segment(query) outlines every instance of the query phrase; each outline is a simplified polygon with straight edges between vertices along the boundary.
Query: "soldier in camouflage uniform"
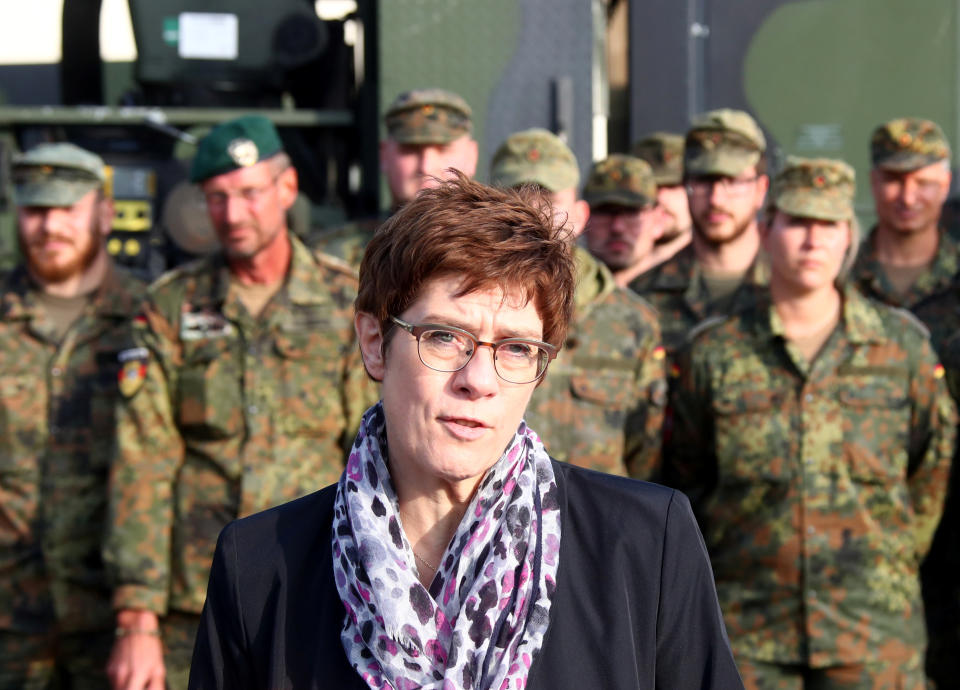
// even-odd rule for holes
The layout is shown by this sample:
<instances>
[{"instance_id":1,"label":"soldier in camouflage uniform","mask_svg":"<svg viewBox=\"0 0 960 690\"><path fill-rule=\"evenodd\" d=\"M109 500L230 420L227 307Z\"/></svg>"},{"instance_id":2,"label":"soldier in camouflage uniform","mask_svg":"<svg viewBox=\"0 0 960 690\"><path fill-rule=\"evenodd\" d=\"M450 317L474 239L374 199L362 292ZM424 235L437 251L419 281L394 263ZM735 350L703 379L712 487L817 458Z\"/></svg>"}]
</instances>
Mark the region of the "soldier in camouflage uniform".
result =
<instances>
[{"instance_id":1,"label":"soldier in camouflage uniform","mask_svg":"<svg viewBox=\"0 0 960 690\"><path fill-rule=\"evenodd\" d=\"M118 637L109 670L116 687L138 687L164 679L171 688L184 688L217 535L230 520L288 501L337 480L361 414L374 395L359 362L352 323L357 277L343 262L306 249L286 228L286 212L297 194L297 179L271 122L251 115L219 125L199 144L190 177L201 185L223 251L167 274L150 287L143 310L134 323L134 343L121 354L123 403L118 412L119 449L112 472L110 523L106 555L115 578Z\"/></svg>"},{"instance_id":2,"label":"soldier in camouflage uniform","mask_svg":"<svg viewBox=\"0 0 960 690\"><path fill-rule=\"evenodd\" d=\"M633 278L668 259L689 244L692 238L692 224L687 196L683 181L684 135L667 132L653 132L634 144L632 154L650 164L657 187L657 200L664 217L662 234L658 239L647 261L641 266L639 271L623 284L628 284Z\"/></svg>"},{"instance_id":3,"label":"soldier in camouflage uniform","mask_svg":"<svg viewBox=\"0 0 960 690\"><path fill-rule=\"evenodd\" d=\"M648 478L659 463L665 394L664 350L659 345L659 329L655 313L642 299L616 286L609 270L580 247L573 248L578 274L574 313L563 348L550 366L550 374L535 391L524 418L550 442L548 450L555 459L607 472ZM573 152L555 135L540 128L512 134L494 154L491 172L492 183L504 186L539 185L549 196L558 214L566 215L572 243L582 231L590 211L586 202L578 199L579 169ZM653 204L656 189L648 167L637 161L642 167L639 176L621 168L620 181L605 193L627 198L630 204Z\"/></svg>"},{"instance_id":4,"label":"soldier in camouflage uniform","mask_svg":"<svg viewBox=\"0 0 960 690\"><path fill-rule=\"evenodd\" d=\"M923 688L924 628L918 571L940 517L956 430L956 412L923 327L910 313L869 300L852 287L839 287L839 276L854 255L854 170L840 160L789 158L775 182L773 203L760 231L771 264L770 296L734 316L714 318L695 329L679 356L671 403L675 414L673 434L665 450L664 481L690 494L710 554L729 637L747 688Z\"/></svg>"},{"instance_id":5,"label":"soldier in camouflage uniform","mask_svg":"<svg viewBox=\"0 0 960 690\"><path fill-rule=\"evenodd\" d=\"M960 268L960 248L954 238L940 226L940 219L951 181L949 143L938 125L931 121L912 118L894 119L878 127L871 137L872 169L870 179L878 221L863 244L853 271L853 277L860 290L868 296L892 305L913 309L925 298L947 288ZM934 346L940 345L939 333L934 332Z\"/></svg>"},{"instance_id":6,"label":"soldier in camouflage uniform","mask_svg":"<svg viewBox=\"0 0 960 690\"><path fill-rule=\"evenodd\" d=\"M456 168L471 178L476 172L478 153L477 143L472 137L472 112L468 104L457 94L441 89L417 89L401 93L388 108L384 118L387 137L380 145L380 166L390 189L392 210L409 201L419 190L432 187L447 176L446 169ZM310 246L343 259L358 269L365 247L385 217L355 221L339 228L320 232L309 241Z\"/></svg>"},{"instance_id":7,"label":"soldier in camouflage uniform","mask_svg":"<svg viewBox=\"0 0 960 690\"><path fill-rule=\"evenodd\" d=\"M659 313L663 340L669 355L675 350L694 326L708 316L731 313L748 305L765 290L768 273L766 262L759 250L760 243L756 217L762 207L769 182L766 175L765 136L751 116L742 111L723 109L707 112L695 117L685 139L684 176L693 226L693 242L671 258L635 279L629 287L648 300Z\"/></svg>"},{"instance_id":8,"label":"soldier in camouflage uniform","mask_svg":"<svg viewBox=\"0 0 960 690\"><path fill-rule=\"evenodd\" d=\"M14 159L13 168L22 263L4 278L0 306L0 568L0 689L67 687L77 689L109 688L104 670L113 638L109 584L100 554L107 501L108 466L114 444L114 408L118 392L118 348L128 337L129 323L144 292L144 284L112 265L104 246L112 219L112 202L104 192L105 170L100 157L70 144L43 144Z\"/></svg>"}]
</instances>

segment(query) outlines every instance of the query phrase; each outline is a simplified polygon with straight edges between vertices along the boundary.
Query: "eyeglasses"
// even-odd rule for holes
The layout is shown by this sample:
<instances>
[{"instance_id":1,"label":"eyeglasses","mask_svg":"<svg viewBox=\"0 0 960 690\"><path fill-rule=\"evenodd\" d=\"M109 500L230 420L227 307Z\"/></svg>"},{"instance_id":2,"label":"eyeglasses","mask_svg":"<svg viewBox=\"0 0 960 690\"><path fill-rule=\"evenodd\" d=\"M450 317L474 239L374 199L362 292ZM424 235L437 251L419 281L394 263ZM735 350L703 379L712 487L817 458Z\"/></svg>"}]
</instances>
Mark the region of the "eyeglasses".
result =
<instances>
[{"instance_id":1,"label":"eyeglasses","mask_svg":"<svg viewBox=\"0 0 960 690\"><path fill-rule=\"evenodd\" d=\"M493 351L494 368L499 377L510 383L524 384L536 381L545 373L548 363L557 356L557 348L545 342L520 338L508 338L493 342L483 342L467 331L451 326L436 324L411 324L391 315L393 322L416 337L418 344L418 354L421 362L430 369L443 372L455 372L465 367L473 357L479 346L489 346Z\"/></svg>"},{"instance_id":2,"label":"eyeglasses","mask_svg":"<svg viewBox=\"0 0 960 690\"><path fill-rule=\"evenodd\" d=\"M273 177L269 182L257 187L246 187L234 192L217 191L206 193L205 198L208 206L215 207L220 207L225 206L231 197L237 197L249 204L254 204L260 201L265 194L273 188L277 181L278 177Z\"/></svg>"},{"instance_id":3,"label":"eyeglasses","mask_svg":"<svg viewBox=\"0 0 960 690\"><path fill-rule=\"evenodd\" d=\"M699 177L688 180L684 187L690 196L706 196L712 193L714 187L718 187L723 193L729 196L743 196L750 192L753 184L758 180L760 176L755 176L747 178L732 178L724 176L716 177Z\"/></svg>"}]
</instances>

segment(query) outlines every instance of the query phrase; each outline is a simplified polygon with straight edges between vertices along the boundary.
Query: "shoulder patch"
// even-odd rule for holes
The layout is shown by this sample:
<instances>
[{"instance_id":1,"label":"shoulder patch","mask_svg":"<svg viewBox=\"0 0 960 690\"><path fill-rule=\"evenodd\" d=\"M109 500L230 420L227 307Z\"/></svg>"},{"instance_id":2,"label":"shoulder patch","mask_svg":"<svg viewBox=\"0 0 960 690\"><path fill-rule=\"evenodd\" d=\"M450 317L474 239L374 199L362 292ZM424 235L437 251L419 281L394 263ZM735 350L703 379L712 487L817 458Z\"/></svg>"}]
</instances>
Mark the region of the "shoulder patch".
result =
<instances>
[{"instance_id":1,"label":"shoulder patch","mask_svg":"<svg viewBox=\"0 0 960 690\"><path fill-rule=\"evenodd\" d=\"M718 315L716 316L708 317L693 327L688 333L686 338L686 342L691 342L707 331L723 323L729 319L729 315Z\"/></svg>"},{"instance_id":2,"label":"shoulder patch","mask_svg":"<svg viewBox=\"0 0 960 690\"><path fill-rule=\"evenodd\" d=\"M121 367L118 373L118 387L121 394L126 398L130 398L140 390L145 379L149 354L148 350L143 347L135 347L120 351L118 357Z\"/></svg>"},{"instance_id":3,"label":"shoulder patch","mask_svg":"<svg viewBox=\"0 0 960 690\"><path fill-rule=\"evenodd\" d=\"M914 314L910 311L904 308L898 307L891 307L890 311L902 317L907 323L911 325L926 338L930 339L930 332L926 325Z\"/></svg>"}]
</instances>

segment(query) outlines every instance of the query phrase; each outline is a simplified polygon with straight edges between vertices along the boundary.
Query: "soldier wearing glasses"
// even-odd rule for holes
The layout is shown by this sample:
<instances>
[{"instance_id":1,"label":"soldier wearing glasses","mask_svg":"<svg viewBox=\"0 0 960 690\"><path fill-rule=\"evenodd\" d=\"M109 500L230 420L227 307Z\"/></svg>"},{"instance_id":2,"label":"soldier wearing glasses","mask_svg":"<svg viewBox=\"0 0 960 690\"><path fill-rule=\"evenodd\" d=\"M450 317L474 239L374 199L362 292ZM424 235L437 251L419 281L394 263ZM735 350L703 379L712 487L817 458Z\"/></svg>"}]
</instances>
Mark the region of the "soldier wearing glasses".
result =
<instances>
[{"instance_id":1,"label":"soldier wearing glasses","mask_svg":"<svg viewBox=\"0 0 960 690\"><path fill-rule=\"evenodd\" d=\"M756 294L766 287L768 270L765 260L759 255L760 241L757 225L757 214L763 206L769 182L766 172L766 143L763 133L751 116L742 111L723 109L707 112L695 117L686 136L684 158L684 178L693 226L693 242L668 260L635 279L629 286L649 301L660 313L662 337L668 353L673 353L693 326L709 316L731 313L751 303Z\"/></svg>"},{"instance_id":2,"label":"soldier wearing glasses","mask_svg":"<svg viewBox=\"0 0 960 690\"><path fill-rule=\"evenodd\" d=\"M134 342L120 355L122 403L118 412L119 449L112 471L110 526L106 554L117 586L114 597L118 633L108 672L116 688L184 688L217 535L229 521L300 496L337 479L363 410L373 397L358 358L352 322L357 276L338 260L309 251L287 228L286 213L297 195L297 177L271 121L253 115L221 124L200 142L190 177L201 185L222 250L213 256L177 269L155 282L134 325Z\"/></svg>"}]
</instances>

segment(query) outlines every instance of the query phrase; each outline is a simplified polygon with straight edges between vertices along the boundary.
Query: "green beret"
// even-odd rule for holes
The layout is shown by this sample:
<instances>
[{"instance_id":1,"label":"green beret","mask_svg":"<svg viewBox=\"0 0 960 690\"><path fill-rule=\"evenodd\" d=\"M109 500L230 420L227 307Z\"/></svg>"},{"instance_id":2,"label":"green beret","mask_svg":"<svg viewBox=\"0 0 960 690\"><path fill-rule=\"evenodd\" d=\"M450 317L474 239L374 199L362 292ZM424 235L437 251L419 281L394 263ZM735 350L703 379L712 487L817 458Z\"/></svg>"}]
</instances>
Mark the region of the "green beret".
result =
<instances>
[{"instance_id":1,"label":"green beret","mask_svg":"<svg viewBox=\"0 0 960 690\"><path fill-rule=\"evenodd\" d=\"M632 149L632 155L642 159L649 163L654 172L655 180L658 186L677 186L683 182L684 135L666 132L653 132L635 143Z\"/></svg>"},{"instance_id":2,"label":"green beret","mask_svg":"<svg viewBox=\"0 0 960 690\"><path fill-rule=\"evenodd\" d=\"M388 137L398 143L419 145L448 143L472 132L472 110L463 98L456 94L442 89L418 89L401 93L388 108L384 118Z\"/></svg>"},{"instance_id":3,"label":"green beret","mask_svg":"<svg viewBox=\"0 0 960 690\"><path fill-rule=\"evenodd\" d=\"M65 207L73 205L89 192L103 187L107 177L104 162L98 155L69 143L43 143L24 153L14 156L12 163L12 173L16 203L21 206Z\"/></svg>"},{"instance_id":4,"label":"green beret","mask_svg":"<svg viewBox=\"0 0 960 690\"><path fill-rule=\"evenodd\" d=\"M744 111L729 109L720 109L703 113L694 117L685 139L684 169L686 175L718 175L735 177L749 167L757 164L766 148L766 141L762 131L754 119Z\"/></svg>"},{"instance_id":5,"label":"green beret","mask_svg":"<svg viewBox=\"0 0 960 690\"><path fill-rule=\"evenodd\" d=\"M877 127L871 136L871 159L874 167L895 171L906 172L930 165L950 158L950 145L941 128L933 121L916 118L897 118Z\"/></svg>"},{"instance_id":6,"label":"green beret","mask_svg":"<svg viewBox=\"0 0 960 690\"><path fill-rule=\"evenodd\" d=\"M534 183L552 192L556 192L579 187L579 170L575 156L569 147L556 135L544 129L534 128L512 134L495 152L491 166L491 179L493 184L508 187L513 187L526 183Z\"/></svg>"},{"instance_id":7,"label":"green beret","mask_svg":"<svg viewBox=\"0 0 960 690\"><path fill-rule=\"evenodd\" d=\"M773 181L771 207L793 216L831 221L848 221L854 217L855 170L844 161L832 159L813 159L789 156L785 164Z\"/></svg>"},{"instance_id":8,"label":"green beret","mask_svg":"<svg viewBox=\"0 0 960 690\"><path fill-rule=\"evenodd\" d=\"M258 115L248 115L220 124L215 127L199 142L190 173L190 181L196 183L244 167L249 167L282 151L283 146L276 128L269 119Z\"/></svg>"},{"instance_id":9,"label":"green beret","mask_svg":"<svg viewBox=\"0 0 960 690\"><path fill-rule=\"evenodd\" d=\"M657 189L652 168L645 160L622 154L614 154L594 164L583 191L583 197L592 209L604 205L616 205L637 208L649 206L656 203Z\"/></svg>"}]
</instances>

